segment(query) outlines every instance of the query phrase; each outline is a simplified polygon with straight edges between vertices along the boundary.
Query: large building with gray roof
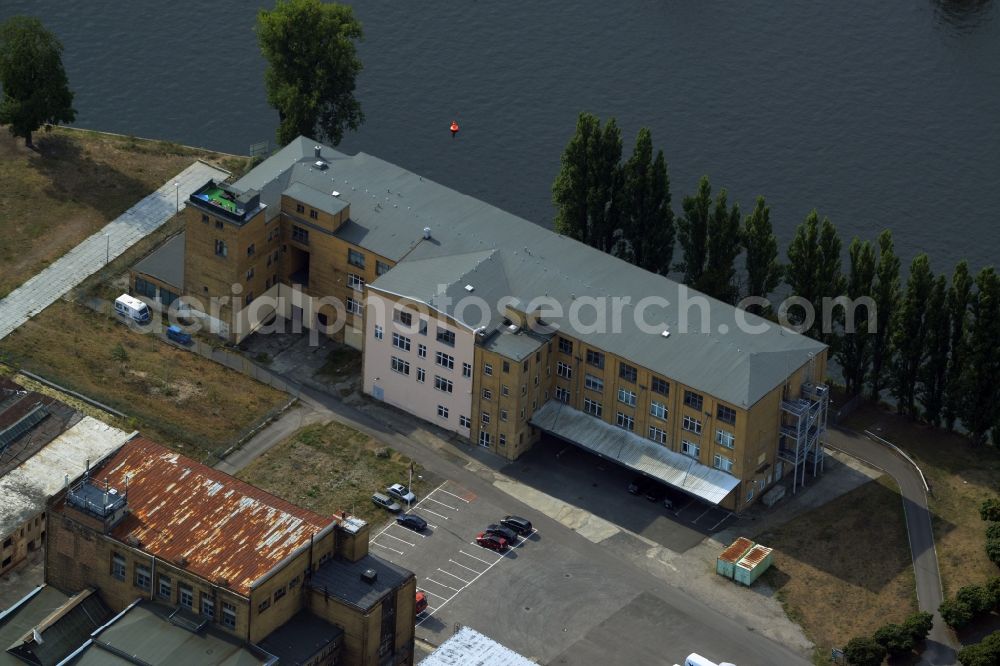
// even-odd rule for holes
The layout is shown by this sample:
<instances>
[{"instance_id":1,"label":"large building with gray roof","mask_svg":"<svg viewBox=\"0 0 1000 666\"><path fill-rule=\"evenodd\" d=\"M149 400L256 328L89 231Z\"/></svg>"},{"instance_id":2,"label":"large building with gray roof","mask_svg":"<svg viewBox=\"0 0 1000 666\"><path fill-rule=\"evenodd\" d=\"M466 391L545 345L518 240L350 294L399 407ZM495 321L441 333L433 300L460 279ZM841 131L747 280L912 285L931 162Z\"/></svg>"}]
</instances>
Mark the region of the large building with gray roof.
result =
<instances>
[{"instance_id":1,"label":"large building with gray roof","mask_svg":"<svg viewBox=\"0 0 1000 666\"><path fill-rule=\"evenodd\" d=\"M826 418L825 345L451 189L368 154L346 155L301 136L231 185L209 183L192 195L186 213L185 296L219 334L236 342L268 326L274 318L330 335L364 352L364 391L467 438L505 457L515 459L545 435L563 438L662 482L682 494L739 511L782 477L795 472L795 486L822 466L821 432ZM209 314L204 301L225 297L229 303ZM587 427L596 417L613 429Z\"/></svg>"}]
</instances>

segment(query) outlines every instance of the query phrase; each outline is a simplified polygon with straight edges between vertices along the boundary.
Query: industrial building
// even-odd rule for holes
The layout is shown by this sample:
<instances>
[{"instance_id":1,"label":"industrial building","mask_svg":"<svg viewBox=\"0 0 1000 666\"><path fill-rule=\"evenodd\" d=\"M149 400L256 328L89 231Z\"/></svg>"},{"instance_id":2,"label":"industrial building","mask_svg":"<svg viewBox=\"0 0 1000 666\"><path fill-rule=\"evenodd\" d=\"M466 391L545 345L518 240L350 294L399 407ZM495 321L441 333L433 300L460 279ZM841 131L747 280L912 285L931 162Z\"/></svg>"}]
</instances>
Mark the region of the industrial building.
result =
<instances>
[{"instance_id":1,"label":"industrial building","mask_svg":"<svg viewBox=\"0 0 1000 666\"><path fill-rule=\"evenodd\" d=\"M546 434L566 440L705 502L738 512L761 497L777 480L792 474L794 489L823 466L822 438L827 408L825 345L585 245L364 153L348 156L301 136L232 184L210 182L191 195L185 214L183 270L178 270L180 240L144 262L146 273L133 270L133 288L183 294L178 305L236 343L278 318L328 335L364 352L364 392L514 460Z\"/></svg>"}]
</instances>

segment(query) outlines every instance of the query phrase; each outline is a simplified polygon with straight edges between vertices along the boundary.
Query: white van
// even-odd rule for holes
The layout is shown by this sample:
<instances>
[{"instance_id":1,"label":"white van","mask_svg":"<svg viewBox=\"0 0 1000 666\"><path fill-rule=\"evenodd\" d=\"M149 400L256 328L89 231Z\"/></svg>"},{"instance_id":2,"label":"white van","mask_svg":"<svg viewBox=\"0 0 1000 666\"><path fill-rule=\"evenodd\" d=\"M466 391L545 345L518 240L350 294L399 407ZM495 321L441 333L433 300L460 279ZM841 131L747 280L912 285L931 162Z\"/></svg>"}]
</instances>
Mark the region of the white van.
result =
<instances>
[{"instance_id":1,"label":"white van","mask_svg":"<svg viewBox=\"0 0 1000 666\"><path fill-rule=\"evenodd\" d=\"M728 662L722 662L718 664L696 653L692 653L684 660L684 666L735 666Z\"/></svg>"},{"instance_id":2,"label":"white van","mask_svg":"<svg viewBox=\"0 0 1000 666\"><path fill-rule=\"evenodd\" d=\"M115 309L118 314L130 318L139 323L144 323L150 321L150 313L146 304L140 300L127 294L123 294L115 300Z\"/></svg>"}]
</instances>

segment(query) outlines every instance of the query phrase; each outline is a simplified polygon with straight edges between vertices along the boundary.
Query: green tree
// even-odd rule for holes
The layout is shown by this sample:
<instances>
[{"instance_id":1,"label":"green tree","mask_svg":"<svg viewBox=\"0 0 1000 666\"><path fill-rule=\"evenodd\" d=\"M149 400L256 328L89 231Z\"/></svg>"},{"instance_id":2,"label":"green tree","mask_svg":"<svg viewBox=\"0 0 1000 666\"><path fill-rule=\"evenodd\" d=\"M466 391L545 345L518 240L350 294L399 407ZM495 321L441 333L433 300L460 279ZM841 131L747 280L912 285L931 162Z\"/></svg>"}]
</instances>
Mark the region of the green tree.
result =
<instances>
[{"instance_id":1,"label":"green tree","mask_svg":"<svg viewBox=\"0 0 1000 666\"><path fill-rule=\"evenodd\" d=\"M985 500L981 503L979 511L982 521L989 521L993 522L1000 521L1000 498L994 497Z\"/></svg>"},{"instance_id":2,"label":"green tree","mask_svg":"<svg viewBox=\"0 0 1000 666\"><path fill-rule=\"evenodd\" d=\"M925 358L919 372L920 381L919 396L924 409L924 418L933 425L940 426L946 387L950 339L950 318L947 305L948 293L948 284L944 275L939 275L934 279L929 297L925 307L925 325L926 329Z\"/></svg>"},{"instance_id":3,"label":"green tree","mask_svg":"<svg viewBox=\"0 0 1000 666\"><path fill-rule=\"evenodd\" d=\"M871 343L872 335L869 331L869 319L875 314L868 304L861 304L861 299L870 299L876 270L876 259L872 244L868 241L862 242L856 237L849 247L850 265L847 281L847 296L852 303L859 303L858 307L854 309L852 330L845 329L841 345L836 357L842 369L846 390L849 395L855 395L861 392L871 361Z\"/></svg>"},{"instance_id":4,"label":"green tree","mask_svg":"<svg viewBox=\"0 0 1000 666\"><path fill-rule=\"evenodd\" d=\"M363 38L362 27L350 6L313 0L279 0L273 10L262 9L258 12L256 30L259 44L266 61L265 84L268 103L278 111L279 121L277 140L283 146L300 135L326 139L336 145L340 143L346 130L358 128L364 119L360 104L354 95L357 77L363 66L356 52L356 42Z\"/></svg>"},{"instance_id":5,"label":"green tree","mask_svg":"<svg viewBox=\"0 0 1000 666\"><path fill-rule=\"evenodd\" d=\"M892 344L895 351L892 369L891 390L897 402L897 411L916 417L916 390L921 366L925 353L927 330L925 315L933 284L933 277L930 267L929 259L926 254L920 254L912 261L905 296L900 303L899 314L892 335Z\"/></svg>"},{"instance_id":6,"label":"green tree","mask_svg":"<svg viewBox=\"0 0 1000 666\"><path fill-rule=\"evenodd\" d=\"M973 444L980 445L986 442L989 431L997 426L1000 395L998 379L1000 372L1000 355L997 351L997 342L1000 338L1000 279L992 267L981 269L976 279L976 292L971 301L971 316L967 360L965 364L962 382L966 396L961 418L969 432Z\"/></svg>"},{"instance_id":7,"label":"green tree","mask_svg":"<svg viewBox=\"0 0 1000 666\"><path fill-rule=\"evenodd\" d=\"M995 666L1000 663L1000 632L993 632L984 638L980 643L968 646L961 649L958 654L958 658L963 666Z\"/></svg>"},{"instance_id":8,"label":"green tree","mask_svg":"<svg viewBox=\"0 0 1000 666\"><path fill-rule=\"evenodd\" d=\"M888 623L875 631L873 639L883 647L884 647L890 657L900 657L912 653L915 643L913 636L909 629L902 625L892 623Z\"/></svg>"},{"instance_id":9,"label":"green tree","mask_svg":"<svg viewBox=\"0 0 1000 666\"><path fill-rule=\"evenodd\" d=\"M711 188L707 175L700 179L697 194L684 197L682 204L683 214L677 221L677 234L682 250L682 260L674 268L684 272L684 282L688 285L696 288L700 283L708 256L708 238L712 199Z\"/></svg>"},{"instance_id":10,"label":"green tree","mask_svg":"<svg viewBox=\"0 0 1000 666\"><path fill-rule=\"evenodd\" d=\"M777 288L782 276L782 268L778 260L778 244L770 219L770 211L763 196L759 196L756 200L753 212L746 217L742 236L743 246L746 252L745 266L747 275L746 296L766 299ZM751 304L746 310L758 315L767 316L771 310L770 306Z\"/></svg>"},{"instance_id":11,"label":"green tree","mask_svg":"<svg viewBox=\"0 0 1000 666\"><path fill-rule=\"evenodd\" d=\"M695 283L697 289L710 296L731 304L735 303L739 293L736 281L735 261L742 248L741 227L741 215L739 205L734 203L730 208L727 202L727 191L723 188L717 195L713 213L708 222L707 255L705 267L700 279Z\"/></svg>"},{"instance_id":12,"label":"green tree","mask_svg":"<svg viewBox=\"0 0 1000 666\"><path fill-rule=\"evenodd\" d=\"M969 271L967 262L963 261L956 266L949 291L947 304L950 323L950 352L948 362L943 410L945 426L950 430L954 428L955 423L961 414L966 397L962 382L962 378L968 343L969 305L971 300L973 281Z\"/></svg>"},{"instance_id":13,"label":"green tree","mask_svg":"<svg viewBox=\"0 0 1000 666\"><path fill-rule=\"evenodd\" d=\"M625 164L622 175L623 190L621 200L621 208L623 236L628 249L627 258L637 266L658 274L668 274L672 260L675 232L667 166L661 149L653 158L651 135L649 128L641 128L637 137L633 155Z\"/></svg>"},{"instance_id":14,"label":"green tree","mask_svg":"<svg viewBox=\"0 0 1000 666\"><path fill-rule=\"evenodd\" d=\"M870 377L871 398L878 402L881 391L885 384L892 357L891 335L895 314L899 299L900 283L899 273L900 267L899 259L895 254L891 231L887 229L882 232L878 238L879 252L879 260L873 292L876 306L877 325L872 342L872 357Z\"/></svg>"},{"instance_id":15,"label":"green tree","mask_svg":"<svg viewBox=\"0 0 1000 666\"><path fill-rule=\"evenodd\" d=\"M0 86L4 94L0 101L0 124L7 124L12 135L24 138L27 146L33 147L32 134L45 124L71 123L75 120L76 113L72 106L73 97L61 59L63 46L53 34L44 28L39 20L33 17L15 16L0 24Z\"/></svg>"},{"instance_id":16,"label":"green tree","mask_svg":"<svg viewBox=\"0 0 1000 666\"><path fill-rule=\"evenodd\" d=\"M833 343L832 321L824 322L824 298L840 296L845 289L845 280L841 273L841 242L834 226L827 217L821 223L817 211L813 210L798 227L787 252L789 260L786 270L786 279L794 295L806 300L811 313L799 308L789 309L788 316L793 324L805 327L804 334L829 344Z\"/></svg>"},{"instance_id":17,"label":"green tree","mask_svg":"<svg viewBox=\"0 0 1000 666\"><path fill-rule=\"evenodd\" d=\"M928 612L916 612L907 618L904 623L904 627L908 630L915 644L925 640L929 634L933 626L933 615Z\"/></svg>"},{"instance_id":18,"label":"green tree","mask_svg":"<svg viewBox=\"0 0 1000 666\"><path fill-rule=\"evenodd\" d=\"M615 245L618 228L618 203L623 177L620 163L622 152L621 133L613 117L602 127L599 118L589 113L581 113L578 118L575 133L568 143L561 159L561 169L553 184L553 202L558 208L554 227L557 232L585 243L609 253Z\"/></svg>"},{"instance_id":19,"label":"green tree","mask_svg":"<svg viewBox=\"0 0 1000 666\"><path fill-rule=\"evenodd\" d=\"M850 640L846 645L844 649L844 655L847 661L850 666L881 666L882 663L886 656L886 649L872 638L866 636L864 637L856 637Z\"/></svg>"},{"instance_id":20,"label":"green tree","mask_svg":"<svg viewBox=\"0 0 1000 666\"><path fill-rule=\"evenodd\" d=\"M993 522L989 524L985 532L985 550L988 557L994 564L1000 566L1000 523Z\"/></svg>"}]
</instances>

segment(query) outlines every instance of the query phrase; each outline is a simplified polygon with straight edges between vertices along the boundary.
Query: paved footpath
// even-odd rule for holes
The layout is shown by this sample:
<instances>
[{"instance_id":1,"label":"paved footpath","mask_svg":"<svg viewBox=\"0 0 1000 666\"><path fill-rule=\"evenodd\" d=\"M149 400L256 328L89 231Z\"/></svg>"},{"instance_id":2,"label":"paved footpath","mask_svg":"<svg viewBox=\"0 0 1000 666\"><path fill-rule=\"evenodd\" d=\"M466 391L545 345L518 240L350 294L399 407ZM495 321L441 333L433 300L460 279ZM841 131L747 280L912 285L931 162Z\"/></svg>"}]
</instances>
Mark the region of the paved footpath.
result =
<instances>
[{"instance_id":1,"label":"paved footpath","mask_svg":"<svg viewBox=\"0 0 1000 666\"><path fill-rule=\"evenodd\" d=\"M44 270L28 280L0 301L0 339L5 337L30 318L44 309L85 279L106 265L144 237L159 228L175 214L178 198L181 209L190 194L210 179L225 179L230 173L202 162L196 162L58 259ZM179 188L175 190L175 183L179 183Z\"/></svg>"}]
</instances>

